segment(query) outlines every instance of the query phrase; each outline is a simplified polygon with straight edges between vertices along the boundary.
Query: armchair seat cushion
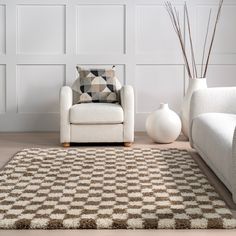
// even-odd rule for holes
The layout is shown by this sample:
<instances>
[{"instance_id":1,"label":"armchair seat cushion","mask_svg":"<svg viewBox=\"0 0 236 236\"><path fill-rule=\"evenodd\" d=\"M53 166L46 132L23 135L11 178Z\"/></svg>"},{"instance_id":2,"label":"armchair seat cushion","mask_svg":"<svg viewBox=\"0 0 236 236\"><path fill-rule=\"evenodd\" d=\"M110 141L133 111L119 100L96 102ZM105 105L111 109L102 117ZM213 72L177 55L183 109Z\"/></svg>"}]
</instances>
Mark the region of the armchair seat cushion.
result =
<instances>
[{"instance_id":1,"label":"armchair seat cushion","mask_svg":"<svg viewBox=\"0 0 236 236\"><path fill-rule=\"evenodd\" d=\"M123 123L124 119L124 113L122 108L120 104L104 103L80 103L82 104L77 104L72 106L70 110L70 123L73 124L118 124Z\"/></svg>"},{"instance_id":2,"label":"armchair seat cushion","mask_svg":"<svg viewBox=\"0 0 236 236\"><path fill-rule=\"evenodd\" d=\"M224 176L225 180L229 185L231 180L232 152L232 143L236 122L236 115L232 114L220 113L204 113L199 115L193 119L192 128L192 140L193 138L195 148L200 151L202 155L208 158L208 162L212 164L217 172L218 176Z\"/></svg>"}]
</instances>

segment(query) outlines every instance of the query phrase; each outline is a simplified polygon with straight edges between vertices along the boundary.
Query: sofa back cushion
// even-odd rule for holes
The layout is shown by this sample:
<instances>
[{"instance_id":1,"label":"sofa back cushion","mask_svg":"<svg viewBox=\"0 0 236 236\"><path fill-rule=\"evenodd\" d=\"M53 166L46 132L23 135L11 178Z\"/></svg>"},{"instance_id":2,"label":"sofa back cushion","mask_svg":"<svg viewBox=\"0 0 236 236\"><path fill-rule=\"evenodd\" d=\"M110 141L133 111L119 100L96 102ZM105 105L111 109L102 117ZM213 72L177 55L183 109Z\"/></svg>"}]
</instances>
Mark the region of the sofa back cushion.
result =
<instances>
[{"instance_id":1,"label":"sofa back cushion","mask_svg":"<svg viewBox=\"0 0 236 236\"><path fill-rule=\"evenodd\" d=\"M121 88L121 84L115 75L115 68L109 69L83 69L78 66L76 68L79 74L79 76L76 80L72 85L74 104L81 103L96 103L100 102L105 103L116 103L119 101L118 92Z\"/></svg>"}]
</instances>

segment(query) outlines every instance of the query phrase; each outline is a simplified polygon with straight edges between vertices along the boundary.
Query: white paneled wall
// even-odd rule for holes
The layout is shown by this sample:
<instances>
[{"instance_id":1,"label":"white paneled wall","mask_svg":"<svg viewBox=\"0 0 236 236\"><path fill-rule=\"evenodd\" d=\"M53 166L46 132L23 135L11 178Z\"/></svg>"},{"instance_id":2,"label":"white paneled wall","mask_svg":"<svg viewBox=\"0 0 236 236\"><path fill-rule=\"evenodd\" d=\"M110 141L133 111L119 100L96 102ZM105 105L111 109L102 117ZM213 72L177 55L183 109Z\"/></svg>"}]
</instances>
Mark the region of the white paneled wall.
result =
<instances>
[{"instance_id":1,"label":"white paneled wall","mask_svg":"<svg viewBox=\"0 0 236 236\"><path fill-rule=\"evenodd\" d=\"M136 65L136 93L137 97L136 102L136 107L137 113L143 113L141 112L147 113L156 109L160 106L156 101L164 102L167 103L171 103L171 107L175 110L178 111L181 104L182 98L184 91L184 78L183 80L184 69L182 65Z\"/></svg>"},{"instance_id":2,"label":"white paneled wall","mask_svg":"<svg viewBox=\"0 0 236 236\"><path fill-rule=\"evenodd\" d=\"M58 92L65 82L65 72L64 65L18 65L17 68L17 113L57 113L58 111L59 100L58 99Z\"/></svg>"},{"instance_id":3,"label":"white paneled wall","mask_svg":"<svg viewBox=\"0 0 236 236\"><path fill-rule=\"evenodd\" d=\"M187 83L187 79L178 42L165 9L161 0L7 0L0 0L0 131L33 131L58 130L59 124L59 93L60 87L66 84L71 85L77 75L75 67L78 64L84 67L109 67L116 65L117 75L123 84L131 84L135 89L135 112L136 130L143 130L148 113L158 108L160 102L168 102L171 108L178 112L183 98ZM236 0L225 0L220 22L216 37L207 79L209 87L218 86L236 86ZM211 7L216 11L218 0L186 0L189 7L198 65L200 62L208 12ZM183 12L184 1L180 0L173 1L181 14L181 24L184 25Z\"/></svg>"},{"instance_id":4,"label":"white paneled wall","mask_svg":"<svg viewBox=\"0 0 236 236\"><path fill-rule=\"evenodd\" d=\"M76 12L77 20L76 18L77 27L76 25L77 36L76 40L77 46L77 54L113 54L121 54L121 55L125 53L125 5L98 5L76 5Z\"/></svg>"},{"instance_id":5,"label":"white paneled wall","mask_svg":"<svg viewBox=\"0 0 236 236\"><path fill-rule=\"evenodd\" d=\"M6 31L5 22L6 24L5 18L5 14L6 10L5 5L0 5L0 55L4 54L6 52L5 48L6 50L6 41L5 39Z\"/></svg>"},{"instance_id":6,"label":"white paneled wall","mask_svg":"<svg viewBox=\"0 0 236 236\"><path fill-rule=\"evenodd\" d=\"M17 54L60 54L64 54L65 52L65 5L17 5Z\"/></svg>"},{"instance_id":7,"label":"white paneled wall","mask_svg":"<svg viewBox=\"0 0 236 236\"><path fill-rule=\"evenodd\" d=\"M0 65L0 115L5 114L6 108L6 80L5 65Z\"/></svg>"}]
</instances>

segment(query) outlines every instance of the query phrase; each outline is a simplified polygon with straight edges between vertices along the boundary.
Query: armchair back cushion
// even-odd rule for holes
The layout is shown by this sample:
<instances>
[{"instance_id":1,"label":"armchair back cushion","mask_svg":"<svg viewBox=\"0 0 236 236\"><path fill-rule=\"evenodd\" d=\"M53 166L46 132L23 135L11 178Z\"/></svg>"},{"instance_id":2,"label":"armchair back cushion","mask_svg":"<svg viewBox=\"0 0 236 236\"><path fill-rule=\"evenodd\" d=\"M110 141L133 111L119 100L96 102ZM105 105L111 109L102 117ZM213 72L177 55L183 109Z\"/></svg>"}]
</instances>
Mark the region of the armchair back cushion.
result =
<instances>
[{"instance_id":1,"label":"armchair back cushion","mask_svg":"<svg viewBox=\"0 0 236 236\"><path fill-rule=\"evenodd\" d=\"M74 104L83 103L96 103L100 102L105 103L115 103L119 102L119 97L118 92L121 87L119 80L115 76L115 69L83 69L77 66L78 74L79 72L79 77L72 86L73 92L73 96Z\"/></svg>"}]
</instances>

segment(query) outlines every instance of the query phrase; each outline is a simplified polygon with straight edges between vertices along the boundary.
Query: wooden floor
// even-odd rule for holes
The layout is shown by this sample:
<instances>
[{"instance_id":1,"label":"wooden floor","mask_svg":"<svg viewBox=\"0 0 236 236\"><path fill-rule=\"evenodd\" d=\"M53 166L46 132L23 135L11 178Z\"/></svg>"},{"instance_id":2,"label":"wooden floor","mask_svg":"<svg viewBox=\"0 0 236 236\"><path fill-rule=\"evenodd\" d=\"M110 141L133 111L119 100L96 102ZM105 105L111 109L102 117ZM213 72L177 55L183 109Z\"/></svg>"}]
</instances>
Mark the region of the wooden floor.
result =
<instances>
[{"instance_id":1,"label":"wooden floor","mask_svg":"<svg viewBox=\"0 0 236 236\"><path fill-rule=\"evenodd\" d=\"M22 230L18 231L14 230L0 230L0 236L39 236L73 236L77 235L92 236L120 236L121 233L124 236L140 236L145 234L147 236L157 236L165 234L165 236L171 236L169 235L180 236L186 235L191 236L208 236L215 235L213 236L224 235L236 235L236 230L50 230ZM24 148L41 147L39 148L60 147L59 138L59 134L50 132L51 133L0 133L0 168L2 168L13 155ZM184 137L180 137L177 141L171 144L156 144L151 141L144 132L137 132L135 135L135 142L132 147L145 147L168 148L179 148L188 149L193 158L195 159L199 166L206 175L211 183L213 184L218 192L226 202L236 218L236 204L234 204L230 193L212 172L206 165L199 156L190 146ZM76 145L74 147L82 148L86 145ZM99 145L99 147L106 146L108 145Z\"/></svg>"}]
</instances>

